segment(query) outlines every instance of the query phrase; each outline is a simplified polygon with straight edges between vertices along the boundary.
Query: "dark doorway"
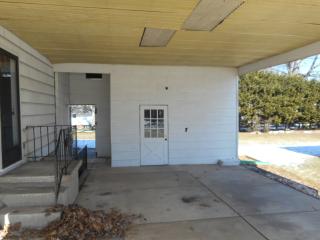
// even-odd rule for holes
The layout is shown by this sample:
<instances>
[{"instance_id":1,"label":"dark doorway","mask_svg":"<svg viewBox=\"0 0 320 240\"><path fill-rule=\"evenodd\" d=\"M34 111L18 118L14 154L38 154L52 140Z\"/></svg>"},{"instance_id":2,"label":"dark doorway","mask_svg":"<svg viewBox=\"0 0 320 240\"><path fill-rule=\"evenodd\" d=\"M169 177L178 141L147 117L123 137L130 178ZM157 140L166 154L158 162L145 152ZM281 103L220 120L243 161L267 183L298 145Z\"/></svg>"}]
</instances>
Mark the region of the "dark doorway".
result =
<instances>
[{"instance_id":1,"label":"dark doorway","mask_svg":"<svg viewBox=\"0 0 320 240\"><path fill-rule=\"evenodd\" d=\"M21 159L21 137L20 114L19 84L18 63L18 58L5 51L2 49L0 49L0 103L1 125L1 132L2 154L2 163L3 169L13 164Z\"/></svg>"}]
</instances>

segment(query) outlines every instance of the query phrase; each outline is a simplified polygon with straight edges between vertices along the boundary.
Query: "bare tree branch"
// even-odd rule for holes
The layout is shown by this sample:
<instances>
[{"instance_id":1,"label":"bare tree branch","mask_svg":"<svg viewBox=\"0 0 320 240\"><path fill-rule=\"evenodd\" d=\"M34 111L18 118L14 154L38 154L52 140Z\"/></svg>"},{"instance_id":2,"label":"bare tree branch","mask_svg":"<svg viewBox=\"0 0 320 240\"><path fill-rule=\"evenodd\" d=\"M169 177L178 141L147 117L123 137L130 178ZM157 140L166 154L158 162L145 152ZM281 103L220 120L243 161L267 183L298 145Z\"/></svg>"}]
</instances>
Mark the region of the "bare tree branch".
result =
<instances>
[{"instance_id":1,"label":"bare tree branch","mask_svg":"<svg viewBox=\"0 0 320 240\"><path fill-rule=\"evenodd\" d=\"M306 60L307 59L292 61L286 64L285 64L287 72L287 74L292 75L299 75L303 76L307 78L320 76L320 65L319 58L320 60L320 55L315 55L317 56L313 56L312 59L313 60L309 63L309 61L307 62L309 65L305 67L304 63L306 63ZM304 73L304 70L307 69L306 73ZM310 60L311 58L306 58Z\"/></svg>"},{"instance_id":2,"label":"bare tree branch","mask_svg":"<svg viewBox=\"0 0 320 240\"><path fill-rule=\"evenodd\" d=\"M315 69L319 66L320 66L320 64L317 64L316 66L316 64L318 60L319 55L318 55L314 56L314 57L309 69L306 74L303 75L306 77L310 77Z\"/></svg>"}]
</instances>

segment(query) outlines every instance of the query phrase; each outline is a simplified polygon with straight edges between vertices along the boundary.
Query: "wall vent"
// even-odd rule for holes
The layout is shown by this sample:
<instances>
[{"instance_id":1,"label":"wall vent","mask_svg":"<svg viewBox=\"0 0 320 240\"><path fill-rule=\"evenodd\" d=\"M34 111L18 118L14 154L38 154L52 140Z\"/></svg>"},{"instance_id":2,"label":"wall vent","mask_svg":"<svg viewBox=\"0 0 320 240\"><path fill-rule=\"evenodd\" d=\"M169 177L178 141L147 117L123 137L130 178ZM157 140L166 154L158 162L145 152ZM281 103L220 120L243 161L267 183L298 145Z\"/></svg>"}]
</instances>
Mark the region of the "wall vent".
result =
<instances>
[{"instance_id":1,"label":"wall vent","mask_svg":"<svg viewBox=\"0 0 320 240\"><path fill-rule=\"evenodd\" d=\"M102 78L102 74L96 73L86 73L86 79L89 80L101 80Z\"/></svg>"}]
</instances>

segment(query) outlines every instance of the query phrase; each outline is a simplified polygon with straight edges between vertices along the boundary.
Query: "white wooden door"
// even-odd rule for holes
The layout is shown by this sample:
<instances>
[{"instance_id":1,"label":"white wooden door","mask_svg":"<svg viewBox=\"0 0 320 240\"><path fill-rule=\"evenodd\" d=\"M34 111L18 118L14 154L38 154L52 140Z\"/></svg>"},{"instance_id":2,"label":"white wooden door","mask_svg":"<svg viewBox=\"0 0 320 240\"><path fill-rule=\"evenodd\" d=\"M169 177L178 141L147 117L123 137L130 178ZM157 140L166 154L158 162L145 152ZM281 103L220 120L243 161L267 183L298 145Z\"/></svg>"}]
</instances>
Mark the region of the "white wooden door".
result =
<instances>
[{"instance_id":1,"label":"white wooden door","mask_svg":"<svg viewBox=\"0 0 320 240\"><path fill-rule=\"evenodd\" d=\"M168 165L168 115L167 106L140 106L140 126L141 134L140 132L141 140L141 165Z\"/></svg>"}]
</instances>

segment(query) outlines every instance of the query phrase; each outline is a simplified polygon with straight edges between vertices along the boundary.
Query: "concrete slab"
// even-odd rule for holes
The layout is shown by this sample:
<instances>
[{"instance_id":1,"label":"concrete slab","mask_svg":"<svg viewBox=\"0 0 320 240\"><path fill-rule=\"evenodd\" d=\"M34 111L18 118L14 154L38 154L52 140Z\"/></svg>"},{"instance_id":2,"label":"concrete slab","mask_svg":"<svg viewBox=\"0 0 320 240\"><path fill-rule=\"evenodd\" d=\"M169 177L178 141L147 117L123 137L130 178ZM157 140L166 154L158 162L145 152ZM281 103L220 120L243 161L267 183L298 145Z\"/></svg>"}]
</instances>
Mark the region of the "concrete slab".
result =
<instances>
[{"instance_id":1,"label":"concrete slab","mask_svg":"<svg viewBox=\"0 0 320 240\"><path fill-rule=\"evenodd\" d=\"M137 189L160 188L168 188L186 186L199 186L200 184L197 180L192 177L189 173L185 172L141 172L137 173L135 172L117 173L101 171L95 171L94 174L90 174L84 186L83 187L84 193L88 188L89 185L90 191L95 190L104 189L101 191L108 192L115 192L133 190Z\"/></svg>"},{"instance_id":2,"label":"concrete slab","mask_svg":"<svg viewBox=\"0 0 320 240\"><path fill-rule=\"evenodd\" d=\"M47 193L54 192L55 188L54 184L52 183L41 182L33 183L28 182L24 183L17 182L19 183L11 183L1 184L0 187L0 196L4 195L13 194L23 194L42 193Z\"/></svg>"},{"instance_id":3,"label":"concrete slab","mask_svg":"<svg viewBox=\"0 0 320 240\"><path fill-rule=\"evenodd\" d=\"M217 171L223 170L232 171L236 171L247 170L242 167L238 166L227 166L229 167L223 166L223 167L216 165L179 165L175 166L170 166L176 171L183 171L191 173L193 176L198 177L208 174L212 174L216 172Z\"/></svg>"},{"instance_id":4,"label":"concrete slab","mask_svg":"<svg viewBox=\"0 0 320 240\"><path fill-rule=\"evenodd\" d=\"M112 208L120 209L121 211L134 214L142 214L145 220L139 222L155 223L164 222L169 222L189 220L236 216L236 214L225 204L217 199L214 195L204 188L200 186L190 186L188 187L156 188L135 190L119 192L110 192L102 187L91 192L81 192L77 201L79 205L92 209L99 209L108 210Z\"/></svg>"},{"instance_id":5,"label":"concrete slab","mask_svg":"<svg viewBox=\"0 0 320 240\"><path fill-rule=\"evenodd\" d=\"M261 240L265 239L256 232L244 221L240 217L231 218L211 219L206 220L182 222L165 224L153 224L141 225L133 227L128 233L126 237L127 240L189 240L201 239L202 240L215 240L213 239L222 240Z\"/></svg>"},{"instance_id":6,"label":"concrete slab","mask_svg":"<svg viewBox=\"0 0 320 240\"><path fill-rule=\"evenodd\" d=\"M120 173L140 173L157 172L161 172L180 171L176 169L175 166L154 166L134 167L128 167L110 168L107 164L97 163L93 163L95 164L91 164L90 167L92 169L96 172L101 172Z\"/></svg>"},{"instance_id":7,"label":"concrete slab","mask_svg":"<svg viewBox=\"0 0 320 240\"><path fill-rule=\"evenodd\" d=\"M108 168L104 165L95 164L95 168L91 170L89 178L79 196L77 203L87 208L108 210L115 208L127 213L142 214L146 219L135 222L126 239L153 240L163 239L188 240L194 239L253 240L267 239L264 234L271 240L289 239L304 240L319 240L316 224L320 221L318 215L313 215L308 212L320 213L320 201L303 194L242 167L221 167L209 165L185 166L148 167L136 168ZM251 225L238 216L232 209L236 210L241 216L247 218ZM295 216L291 221L287 215ZM307 215L300 215L302 211ZM292 231L293 227L298 229Z\"/></svg>"},{"instance_id":8,"label":"concrete slab","mask_svg":"<svg viewBox=\"0 0 320 240\"><path fill-rule=\"evenodd\" d=\"M231 168L227 167L221 167L223 168L218 168L213 171L207 169L202 172L196 172L197 179L209 186L215 185L214 186L223 188L227 185L235 185L240 184L250 186L257 185L261 185L273 183L278 184L277 182L272 180L257 173L244 168L244 167ZM188 171L194 176L194 169Z\"/></svg>"},{"instance_id":9,"label":"concrete slab","mask_svg":"<svg viewBox=\"0 0 320 240\"><path fill-rule=\"evenodd\" d=\"M1 180L1 178L10 177L18 177L37 176L49 176L54 175L54 161L49 161L45 161L29 162L12 171L5 175L0 177Z\"/></svg>"},{"instance_id":10,"label":"concrete slab","mask_svg":"<svg viewBox=\"0 0 320 240\"><path fill-rule=\"evenodd\" d=\"M46 182L49 183L54 183L55 167L54 162L56 160L52 159L50 160L48 156L48 160L39 161L35 162L29 162L23 165L4 175L0 176L0 184L13 183L23 183L27 182L42 183ZM68 168L68 175L79 165L79 161L72 161Z\"/></svg>"},{"instance_id":11,"label":"concrete slab","mask_svg":"<svg viewBox=\"0 0 320 240\"><path fill-rule=\"evenodd\" d=\"M251 185L241 184L229 184L227 183L223 185L206 185L211 189L220 197L242 215L264 214L293 212L306 211L320 210L320 201L297 191L279 183L265 184L261 185L249 184Z\"/></svg>"},{"instance_id":12,"label":"concrete slab","mask_svg":"<svg viewBox=\"0 0 320 240\"><path fill-rule=\"evenodd\" d=\"M51 161L43 161L39 162L28 163L15 170L11 173L2 177L3 180L8 182L0 182L0 202L1 202L10 207L26 207L47 206L55 204L55 183L48 180L47 176L41 175L42 170L41 166L48 166L45 164ZM79 185L78 180L78 170L81 165L82 161L72 161L68 170L68 175L63 176L60 188L60 192L58 202L60 204L69 204L73 203L78 194ZM37 171L41 172L37 175L33 176L32 174ZM52 161L50 167L54 168ZM52 180L55 178L52 175Z\"/></svg>"},{"instance_id":13,"label":"concrete slab","mask_svg":"<svg viewBox=\"0 0 320 240\"><path fill-rule=\"evenodd\" d=\"M276 214L260 216L249 216L245 218L268 238L274 240L319 240L320 238L319 228L320 218L320 211L310 212L287 214Z\"/></svg>"}]
</instances>

